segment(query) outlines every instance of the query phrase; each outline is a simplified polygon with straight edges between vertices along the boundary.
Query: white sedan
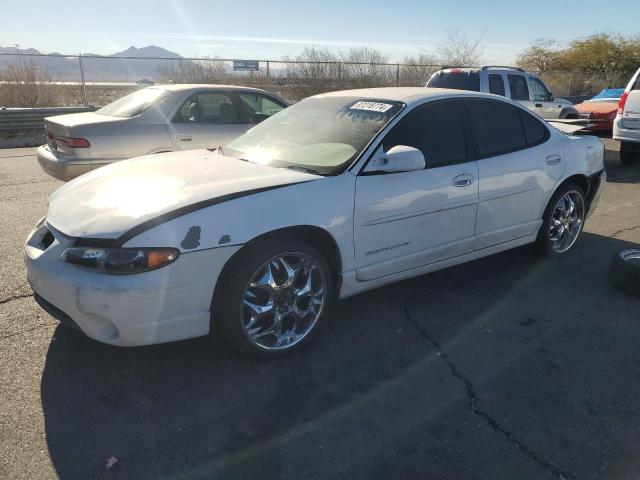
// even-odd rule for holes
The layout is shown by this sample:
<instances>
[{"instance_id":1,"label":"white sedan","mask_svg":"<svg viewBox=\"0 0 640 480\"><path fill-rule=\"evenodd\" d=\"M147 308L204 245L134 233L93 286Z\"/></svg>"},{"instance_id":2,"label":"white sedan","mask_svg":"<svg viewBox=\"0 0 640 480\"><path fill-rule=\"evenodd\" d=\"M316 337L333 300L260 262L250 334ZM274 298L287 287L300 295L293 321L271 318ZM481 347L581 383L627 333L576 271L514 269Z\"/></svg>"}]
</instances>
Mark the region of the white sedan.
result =
<instances>
[{"instance_id":1,"label":"white sedan","mask_svg":"<svg viewBox=\"0 0 640 480\"><path fill-rule=\"evenodd\" d=\"M41 168L52 177L67 181L89 171L119 160L155 153L190 149L211 148L231 141L253 126L287 106L286 102L278 97L263 90L225 85L180 84L155 86L142 89L121 98L97 111L56 116L45 118L45 131L49 143L38 148L37 157Z\"/></svg>"},{"instance_id":2,"label":"white sedan","mask_svg":"<svg viewBox=\"0 0 640 480\"><path fill-rule=\"evenodd\" d=\"M30 234L25 247L28 278L39 302L65 323L75 325L89 337L112 345L129 346L173 341L208 334L213 326L242 351L272 357L299 348L313 336L335 299L530 243L551 256L567 255L578 238L588 215L595 208L604 179L603 145L597 137L568 137L513 101L494 95L454 90L411 88L349 90L318 95L285 109L217 151L198 150L131 159L92 172L66 184L52 195L47 215Z\"/></svg>"}]
</instances>

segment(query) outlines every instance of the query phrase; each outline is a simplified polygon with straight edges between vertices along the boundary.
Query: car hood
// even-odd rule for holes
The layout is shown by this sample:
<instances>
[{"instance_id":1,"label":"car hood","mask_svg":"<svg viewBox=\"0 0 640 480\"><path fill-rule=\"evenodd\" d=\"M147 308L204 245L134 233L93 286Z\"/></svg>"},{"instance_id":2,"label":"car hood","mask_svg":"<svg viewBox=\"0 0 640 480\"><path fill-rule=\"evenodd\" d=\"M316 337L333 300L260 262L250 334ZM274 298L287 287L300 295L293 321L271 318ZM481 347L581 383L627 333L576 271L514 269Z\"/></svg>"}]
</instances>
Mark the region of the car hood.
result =
<instances>
[{"instance_id":1,"label":"car hood","mask_svg":"<svg viewBox=\"0 0 640 480\"><path fill-rule=\"evenodd\" d=\"M576 111L581 112L587 113L588 112L604 114L610 114L618 109L618 101L590 101L576 105Z\"/></svg>"},{"instance_id":2,"label":"car hood","mask_svg":"<svg viewBox=\"0 0 640 480\"><path fill-rule=\"evenodd\" d=\"M250 193L254 191L313 180L322 177L302 172L266 166L226 157L207 150L193 150L140 157L111 164L81 176L62 186L50 196L47 223L64 234L75 237L115 239L130 229L157 217L198 203Z\"/></svg>"}]
</instances>

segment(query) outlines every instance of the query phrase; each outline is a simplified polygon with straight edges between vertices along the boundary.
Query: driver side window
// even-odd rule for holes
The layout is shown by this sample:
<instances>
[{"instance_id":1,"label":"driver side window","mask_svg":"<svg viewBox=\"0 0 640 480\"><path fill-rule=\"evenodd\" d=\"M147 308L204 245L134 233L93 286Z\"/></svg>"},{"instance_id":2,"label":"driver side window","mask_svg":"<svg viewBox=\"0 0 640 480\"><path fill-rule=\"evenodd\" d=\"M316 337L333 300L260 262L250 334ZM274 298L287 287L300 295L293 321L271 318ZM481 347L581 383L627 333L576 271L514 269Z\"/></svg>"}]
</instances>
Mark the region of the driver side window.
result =
<instances>
[{"instance_id":1,"label":"driver side window","mask_svg":"<svg viewBox=\"0 0 640 480\"><path fill-rule=\"evenodd\" d=\"M466 135L463 108L459 101L437 101L417 108L410 112L396 124L383 140L383 148L386 153L395 145L405 145L419 149L423 154L426 161L426 168L431 168L443 165L464 162L467 156Z\"/></svg>"},{"instance_id":2,"label":"driver side window","mask_svg":"<svg viewBox=\"0 0 640 480\"><path fill-rule=\"evenodd\" d=\"M193 94L185 101L172 121L176 123L221 124L236 124L240 123L239 116L230 96L222 92L204 92Z\"/></svg>"},{"instance_id":3,"label":"driver side window","mask_svg":"<svg viewBox=\"0 0 640 480\"><path fill-rule=\"evenodd\" d=\"M538 79L533 77L529 77L530 82L533 95L535 101L547 101L551 100L549 93L544 84Z\"/></svg>"}]
</instances>

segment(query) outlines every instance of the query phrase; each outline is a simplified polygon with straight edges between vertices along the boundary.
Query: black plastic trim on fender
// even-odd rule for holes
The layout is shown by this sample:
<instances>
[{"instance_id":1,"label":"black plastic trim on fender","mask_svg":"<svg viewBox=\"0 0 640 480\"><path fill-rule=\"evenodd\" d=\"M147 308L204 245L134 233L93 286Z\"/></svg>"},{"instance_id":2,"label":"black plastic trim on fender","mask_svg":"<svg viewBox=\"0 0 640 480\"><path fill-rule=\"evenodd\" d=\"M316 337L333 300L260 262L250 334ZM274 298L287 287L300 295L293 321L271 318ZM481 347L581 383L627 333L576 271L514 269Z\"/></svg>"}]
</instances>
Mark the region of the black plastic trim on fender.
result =
<instances>
[{"instance_id":1,"label":"black plastic trim on fender","mask_svg":"<svg viewBox=\"0 0 640 480\"><path fill-rule=\"evenodd\" d=\"M586 202L587 212L591 211L591 205L595 195L601 186L601 179L604 169L590 175L587 179L587 183L588 187L585 193L586 199L585 197Z\"/></svg>"},{"instance_id":2,"label":"black plastic trim on fender","mask_svg":"<svg viewBox=\"0 0 640 480\"><path fill-rule=\"evenodd\" d=\"M306 180L298 182L277 185L259 188L228 194L194 203L165 213L150 219L126 231L116 239L92 238L87 238L79 237L75 239L74 246L84 246L102 248L111 248L120 247L125 243L135 237L157 226L195 211L232 200L268 191L309 182L315 180Z\"/></svg>"}]
</instances>

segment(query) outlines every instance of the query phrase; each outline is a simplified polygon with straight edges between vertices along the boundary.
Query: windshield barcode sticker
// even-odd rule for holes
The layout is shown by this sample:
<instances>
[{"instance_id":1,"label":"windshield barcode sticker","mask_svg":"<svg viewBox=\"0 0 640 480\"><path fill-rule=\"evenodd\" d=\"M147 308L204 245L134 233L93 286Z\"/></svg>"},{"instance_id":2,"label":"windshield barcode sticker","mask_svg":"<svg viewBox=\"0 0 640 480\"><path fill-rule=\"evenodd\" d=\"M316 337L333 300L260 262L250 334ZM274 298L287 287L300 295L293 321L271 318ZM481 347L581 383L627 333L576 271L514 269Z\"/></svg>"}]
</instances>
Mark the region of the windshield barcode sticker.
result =
<instances>
[{"instance_id":1,"label":"windshield barcode sticker","mask_svg":"<svg viewBox=\"0 0 640 480\"><path fill-rule=\"evenodd\" d=\"M384 103L377 102L363 101L359 101L350 107L350 109L358 110L362 110L373 111L383 113L387 111L393 107L393 105Z\"/></svg>"}]
</instances>

